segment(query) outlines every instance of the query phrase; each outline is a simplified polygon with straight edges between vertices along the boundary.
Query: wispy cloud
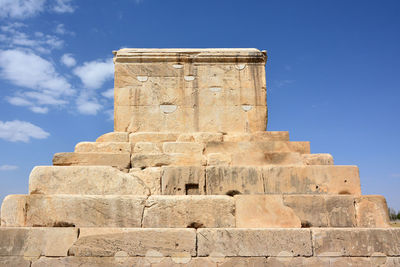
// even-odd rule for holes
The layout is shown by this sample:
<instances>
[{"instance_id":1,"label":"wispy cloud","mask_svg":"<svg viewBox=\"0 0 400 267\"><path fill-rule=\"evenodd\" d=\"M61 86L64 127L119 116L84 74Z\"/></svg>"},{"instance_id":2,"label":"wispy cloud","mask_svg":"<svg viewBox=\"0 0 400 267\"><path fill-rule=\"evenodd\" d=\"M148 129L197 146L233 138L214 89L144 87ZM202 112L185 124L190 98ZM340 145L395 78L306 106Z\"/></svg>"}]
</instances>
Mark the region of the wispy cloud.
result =
<instances>
[{"instance_id":1,"label":"wispy cloud","mask_svg":"<svg viewBox=\"0 0 400 267\"><path fill-rule=\"evenodd\" d=\"M68 67L72 67L76 65L76 61L74 57L70 54L64 54L61 58L61 63Z\"/></svg>"},{"instance_id":2,"label":"wispy cloud","mask_svg":"<svg viewBox=\"0 0 400 267\"><path fill-rule=\"evenodd\" d=\"M101 93L102 95L103 96L107 98L112 99L114 98L114 88L111 88Z\"/></svg>"},{"instance_id":3,"label":"wispy cloud","mask_svg":"<svg viewBox=\"0 0 400 267\"><path fill-rule=\"evenodd\" d=\"M0 171L10 171L18 169L18 166L14 165L0 165Z\"/></svg>"},{"instance_id":4,"label":"wispy cloud","mask_svg":"<svg viewBox=\"0 0 400 267\"><path fill-rule=\"evenodd\" d=\"M23 142L29 142L31 138L38 139L44 139L50 136L50 134L39 127L29 122L23 121L15 120L13 121L0 121L0 139L3 139L7 141L16 142L20 141Z\"/></svg>"},{"instance_id":5,"label":"wispy cloud","mask_svg":"<svg viewBox=\"0 0 400 267\"><path fill-rule=\"evenodd\" d=\"M33 17L45 11L53 12L58 13L70 13L74 12L75 8L72 4L72 0L0 0L0 17L5 18L20 19L24 19L28 18Z\"/></svg>"},{"instance_id":6,"label":"wispy cloud","mask_svg":"<svg viewBox=\"0 0 400 267\"><path fill-rule=\"evenodd\" d=\"M53 6L52 5L52 10L57 13L73 13L75 9L71 2L73 1L69 0L56 0L53 2L55 2Z\"/></svg>"},{"instance_id":7,"label":"wispy cloud","mask_svg":"<svg viewBox=\"0 0 400 267\"><path fill-rule=\"evenodd\" d=\"M273 81L273 87L277 88L281 88L291 84L294 83L294 80L291 80L288 79L284 80L277 80Z\"/></svg>"}]
</instances>

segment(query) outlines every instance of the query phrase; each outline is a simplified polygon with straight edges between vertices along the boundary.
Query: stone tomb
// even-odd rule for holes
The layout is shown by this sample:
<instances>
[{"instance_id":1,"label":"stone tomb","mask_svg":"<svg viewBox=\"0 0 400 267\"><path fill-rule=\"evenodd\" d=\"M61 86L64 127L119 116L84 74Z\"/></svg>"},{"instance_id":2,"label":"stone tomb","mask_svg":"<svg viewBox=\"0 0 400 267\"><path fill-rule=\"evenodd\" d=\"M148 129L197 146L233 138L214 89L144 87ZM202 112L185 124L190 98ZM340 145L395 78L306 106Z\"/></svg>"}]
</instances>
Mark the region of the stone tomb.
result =
<instances>
[{"instance_id":1,"label":"stone tomb","mask_svg":"<svg viewBox=\"0 0 400 267\"><path fill-rule=\"evenodd\" d=\"M0 266L278 266L400 266L400 229L390 228L386 200L381 196L361 196L359 172L357 166L336 166L330 154L310 154L310 142L290 141L288 132L266 131L267 117L265 70L266 52L255 49L123 49L114 53L115 70L115 132L103 134L94 142L81 142L76 145L74 152L58 153L54 155L53 166L36 166L29 177L29 195L10 195L4 199L1 209L0 248Z\"/></svg>"}]
</instances>

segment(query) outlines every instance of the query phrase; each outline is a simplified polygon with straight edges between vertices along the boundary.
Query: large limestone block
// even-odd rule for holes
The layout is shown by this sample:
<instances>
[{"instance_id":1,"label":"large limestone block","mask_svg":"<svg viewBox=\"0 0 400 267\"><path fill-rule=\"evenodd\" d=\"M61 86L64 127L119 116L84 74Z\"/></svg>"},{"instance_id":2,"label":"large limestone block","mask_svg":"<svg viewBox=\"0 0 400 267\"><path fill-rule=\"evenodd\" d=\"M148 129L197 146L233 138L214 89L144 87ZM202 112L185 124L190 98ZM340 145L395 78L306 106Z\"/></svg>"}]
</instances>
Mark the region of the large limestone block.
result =
<instances>
[{"instance_id":1,"label":"large limestone block","mask_svg":"<svg viewBox=\"0 0 400 267\"><path fill-rule=\"evenodd\" d=\"M243 228L221 229L209 229L205 228L197 230L198 250L198 256L243 256L247 257L252 256L277 256L282 254L295 256L312 256L312 248L309 229L247 229Z\"/></svg>"},{"instance_id":2,"label":"large limestone block","mask_svg":"<svg viewBox=\"0 0 400 267\"><path fill-rule=\"evenodd\" d=\"M53 158L53 165L57 166L86 165L91 165L108 166L117 167L121 169L126 169L130 167L130 153L98 153L92 152L94 153L84 152L66 152L64 153L56 153Z\"/></svg>"},{"instance_id":3,"label":"large limestone block","mask_svg":"<svg viewBox=\"0 0 400 267\"><path fill-rule=\"evenodd\" d=\"M209 153L207 156L207 166L227 166L231 165L232 161L232 157L231 154L223 153Z\"/></svg>"},{"instance_id":4,"label":"large limestone block","mask_svg":"<svg viewBox=\"0 0 400 267\"><path fill-rule=\"evenodd\" d=\"M263 179L262 174L259 169L254 167L218 166L211 166L206 168L206 191L208 195L215 195L226 194L230 195L241 194L245 194L264 193L263 183Z\"/></svg>"},{"instance_id":5,"label":"large limestone block","mask_svg":"<svg viewBox=\"0 0 400 267\"><path fill-rule=\"evenodd\" d=\"M15 210L14 213L21 213L26 215L23 225L20 221L8 221L9 216L5 216L5 226L65 226L88 227L104 226L105 227L140 227L145 201L147 197L143 196L98 196L76 195L29 195L25 196L15 196L15 200L11 199L7 199L8 201L3 203L3 207L9 205L13 205L11 201L23 201L25 198L25 210ZM21 217L15 215L12 217Z\"/></svg>"},{"instance_id":6,"label":"large limestone block","mask_svg":"<svg viewBox=\"0 0 400 267\"><path fill-rule=\"evenodd\" d=\"M109 166L37 166L32 171L29 178L29 190L30 194L74 194L97 195L150 195L150 190L146 183L142 180L143 176L125 173Z\"/></svg>"},{"instance_id":7,"label":"large limestone block","mask_svg":"<svg viewBox=\"0 0 400 267\"><path fill-rule=\"evenodd\" d=\"M253 166L276 165L303 165L303 161L301 155L296 152L252 152L244 152L232 153L230 157L231 157L231 165L235 166ZM215 153L211 153L207 155L214 154Z\"/></svg>"},{"instance_id":8,"label":"large limestone block","mask_svg":"<svg viewBox=\"0 0 400 267\"><path fill-rule=\"evenodd\" d=\"M124 229L118 228L81 228L79 238L69 250L69 255L83 257L114 257L118 252L122 251L126 252L129 256L159 256L157 257L183 255L192 256L196 256L196 233L195 229L174 229L170 228L158 229L142 229L128 228Z\"/></svg>"},{"instance_id":9,"label":"large limestone block","mask_svg":"<svg viewBox=\"0 0 400 267\"><path fill-rule=\"evenodd\" d=\"M361 194L359 173L357 166L328 166L330 165L320 166L316 165L314 166L268 166L262 168L264 183L265 193L275 193L320 194L342 194L359 195Z\"/></svg>"},{"instance_id":10,"label":"large limestone block","mask_svg":"<svg viewBox=\"0 0 400 267\"><path fill-rule=\"evenodd\" d=\"M250 133L229 133L223 136L223 141L226 142L257 142L278 141L289 141L289 132L285 131L256 131L258 132Z\"/></svg>"},{"instance_id":11,"label":"large limestone block","mask_svg":"<svg viewBox=\"0 0 400 267\"><path fill-rule=\"evenodd\" d=\"M195 154L173 153L160 153L148 154L136 153L138 154L133 154L131 159L133 163L131 163L133 168L154 167L158 167L171 165L180 166L201 166L206 164L206 159L200 154Z\"/></svg>"},{"instance_id":12,"label":"large limestone block","mask_svg":"<svg viewBox=\"0 0 400 267\"><path fill-rule=\"evenodd\" d=\"M218 263L218 267L231 267L242 266L255 267L270 266L268 265L267 264L267 257L226 257L224 260Z\"/></svg>"},{"instance_id":13,"label":"large limestone block","mask_svg":"<svg viewBox=\"0 0 400 267\"><path fill-rule=\"evenodd\" d=\"M134 176L134 177L138 177L150 190L151 195L161 195L161 168L159 167L149 167L142 170L140 170L130 169L130 174Z\"/></svg>"},{"instance_id":14,"label":"large limestone block","mask_svg":"<svg viewBox=\"0 0 400 267\"><path fill-rule=\"evenodd\" d=\"M222 142L223 140L223 135L222 133L204 132L197 132L193 133L184 133L180 134L177 140L177 141L182 142L195 142L199 143L216 142Z\"/></svg>"},{"instance_id":15,"label":"large limestone block","mask_svg":"<svg viewBox=\"0 0 400 267\"><path fill-rule=\"evenodd\" d=\"M75 147L75 152L85 152L116 153L131 153L131 147L129 143L127 142L79 142Z\"/></svg>"},{"instance_id":16,"label":"large limestone block","mask_svg":"<svg viewBox=\"0 0 400 267\"><path fill-rule=\"evenodd\" d=\"M307 165L333 165L334 163L333 157L329 154L303 154L302 156L304 164Z\"/></svg>"},{"instance_id":17,"label":"large limestone block","mask_svg":"<svg viewBox=\"0 0 400 267\"><path fill-rule=\"evenodd\" d=\"M129 134L128 132L112 132L104 134L96 139L96 142L128 142Z\"/></svg>"},{"instance_id":18,"label":"large limestone block","mask_svg":"<svg viewBox=\"0 0 400 267\"><path fill-rule=\"evenodd\" d=\"M312 228L312 234L314 255L319 256L346 256L369 257L377 254L377 253L389 256L400 256L400 229L393 228L391 229L356 228L352 229L327 228L323 229Z\"/></svg>"},{"instance_id":19,"label":"large limestone block","mask_svg":"<svg viewBox=\"0 0 400 267\"><path fill-rule=\"evenodd\" d=\"M188 142L166 142L164 143L163 144L163 152L166 153L178 153L197 154L202 154L204 149L204 145L200 143Z\"/></svg>"},{"instance_id":20,"label":"large limestone block","mask_svg":"<svg viewBox=\"0 0 400 267\"><path fill-rule=\"evenodd\" d=\"M271 228L275 227L288 228L301 228L301 222L299 218L292 209L288 207L284 204L282 195L237 195L234 197L236 206L236 227L241 228Z\"/></svg>"},{"instance_id":21,"label":"large limestone block","mask_svg":"<svg viewBox=\"0 0 400 267\"><path fill-rule=\"evenodd\" d=\"M22 228L0 228L0 256L23 256L27 258L37 258L40 256L49 256L56 257L67 256L68 250L77 239L78 235L78 229L74 228L31 228L26 227Z\"/></svg>"},{"instance_id":22,"label":"large limestone block","mask_svg":"<svg viewBox=\"0 0 400 267\"><path fill-rule=\"evenodd\" d=\"M390 227L389 215L386 201L383 196L375 195L370 195L368 196L362 196L355 199L355 204L357 224L358 227L378 227L383 228Z\"/></svg>"},{"instance_id":23,"label":"large limestone block","mask_svg":"<svg viewBox=\"0 0 400 267\"><path fill-rule=\"evenodd\" d=\"M161 179L162 193L164 195L205 195L205 167L195 166L163 166L162 169Z\"/></svg>"},{"instance_id":24,"label":"large limestone block","mask_svg":"<svg viewBox=\"0 0 400 267\"><path fill-rule=\"evenodd\" d=\"M284 205L292 209L301 221L302 227L354 227L356 226L354 202L354 196L334 195L283 195L283 201Z\"/></svg>"},{"instance_id":25,"label":"large limestone block","mask_svg":"<svg viewBox=\"0 0 400 267\"><path fill-rule=\"evenodd\" d=\"M1 257L0 255L0 267L31 267L31 264L30 259L28 256L25 260L25 258L21 256L17 256Z\"/></svg>"},{"instance_id":26,"label":"large limestone block","mask_svg":"<svg viewBox=\"0 0 400 267\"><path fill-rule=\"evenodd\" d=\"M151 261L149 261L144 257L131 257L127 256L124 252L122 252L114 257L75 257L73 256L56 258L54 257L42 257L34 262L33 260L31 267L68 267L72 266L87 267L134 267L138 266L149 267L151 266Z\"/></svg>"},{"instance_id":27,"label":"large limestone block","mask_svg":"<svg viewBox=\"0 0 400 267\"><path fill-rule=\"evenodd\" d=\"M161 152L161 150L157 144L158 143L146 142L138 142L136 143L131 143L134 144L133 149L133 153L154 154L162 153Z\"/></svg>"},{"instance_id":28,"label":"large limestone block","mask_svg":"<svg viewBox=\"0 0 400 267\"><path fill-rule=\"evenodd\" d=\"M129 142L133 143L142 142L150 142L155 143L168 142L172 142L176 141L179 135L179 133L169 132L133 132L135 133L130 133L129 138Z\"/></svg>"},{"instance_id":29,"label":"large limestone block","mask_svg":"<svg viewBox=\"0 0 400 267\"><path fill-rule=\"evenodd\" d=\"M146 203L143 218L143 227L150 228L162 227L165 228L177 227L184 228L195 228L204 227L208 228L235 227L235 204L233 198L226 196L150 196Z\"/></svg>"},{"instance_id":30,"label":"large limestone block","mask_svg":"<svg viewBox=\"0 0 400 267\"><path fill-rule=\"evenodd\" d=\"M211 142L206 144L205 150L204 154L213 153L249 153L262 152L260 153L283 152L297 152L301 154L305 154L310 153L310 143L308 142L269 141L268 141L262 142Z\"/></svg>"},{"instance_id":31,"label":"large limestone block","mask_svg":"<svg viewBox=\"0 0 400 267\"><path fill-rule=\"evenodd\" d=\"M26 222L26 216L27 208L26 204L25 195L9 195L4 198L1 207L1 227L16 226L24 226Z\"/></svg>"}]
</instances>

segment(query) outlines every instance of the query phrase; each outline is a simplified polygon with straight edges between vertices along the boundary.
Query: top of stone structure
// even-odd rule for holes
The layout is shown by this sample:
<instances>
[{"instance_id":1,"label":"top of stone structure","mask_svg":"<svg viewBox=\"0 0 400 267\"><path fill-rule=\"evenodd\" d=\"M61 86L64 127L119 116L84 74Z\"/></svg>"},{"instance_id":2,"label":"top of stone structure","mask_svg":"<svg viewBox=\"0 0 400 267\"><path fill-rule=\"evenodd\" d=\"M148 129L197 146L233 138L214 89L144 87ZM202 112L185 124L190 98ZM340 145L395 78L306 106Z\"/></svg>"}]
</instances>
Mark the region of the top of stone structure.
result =
<instances>
[{"instance_id":1,"label":"top of stone structure","mask_svg":"<svg viewBox=\"0 0 400 267\"><path fill-rule=\"evenodd\" d=\"M199 62L249 62L258 63L262 62L265 63L267 58L267 53L265 50L261 51L255 48L205 48L201 49L197 48L182 48L164 49L130 48L125 48L117 51L113 51L115 58L113 59L117 62L147 62L170 61L179 61L186 62L184 61Z\"/></svg>"}]
</instances>

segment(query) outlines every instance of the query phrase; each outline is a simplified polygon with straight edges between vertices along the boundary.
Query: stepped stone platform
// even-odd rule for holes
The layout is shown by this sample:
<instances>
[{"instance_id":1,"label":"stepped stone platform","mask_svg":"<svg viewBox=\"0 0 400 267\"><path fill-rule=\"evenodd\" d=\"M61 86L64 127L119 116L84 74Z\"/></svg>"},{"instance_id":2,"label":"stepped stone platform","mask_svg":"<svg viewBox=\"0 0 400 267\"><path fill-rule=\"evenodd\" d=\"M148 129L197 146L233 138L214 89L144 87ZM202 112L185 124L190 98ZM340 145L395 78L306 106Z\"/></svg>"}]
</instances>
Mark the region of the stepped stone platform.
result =
<instances>
[{"instance_id":1,"label":"stepped stone platform","mask_svg":"<svg viewBox=\"0 0 400 267\"><path fill-rule=\"evenodd\" d=\"M52 166L36 166L29 176L29 195L7 195L1 207L0 248L0 266L293 266L400 266L400 229L390 228L386 200L380 195L361 195L359 172L357 166L336 166L331 154L311 154L309 142L291 141L287 131L266 131L267 115L265 72L266 52L255 49L122 49L114 53L115 73L115 112L114 131L100 136L95 142L78 142L73 152L55 153Z\"/></svg>"}]
</instances>

